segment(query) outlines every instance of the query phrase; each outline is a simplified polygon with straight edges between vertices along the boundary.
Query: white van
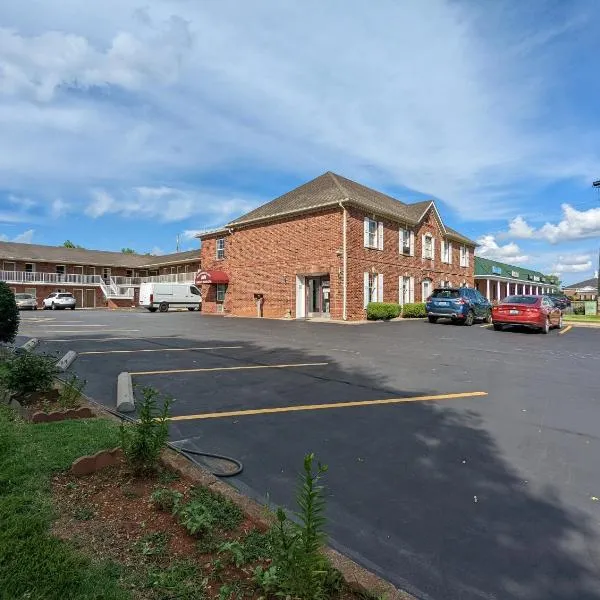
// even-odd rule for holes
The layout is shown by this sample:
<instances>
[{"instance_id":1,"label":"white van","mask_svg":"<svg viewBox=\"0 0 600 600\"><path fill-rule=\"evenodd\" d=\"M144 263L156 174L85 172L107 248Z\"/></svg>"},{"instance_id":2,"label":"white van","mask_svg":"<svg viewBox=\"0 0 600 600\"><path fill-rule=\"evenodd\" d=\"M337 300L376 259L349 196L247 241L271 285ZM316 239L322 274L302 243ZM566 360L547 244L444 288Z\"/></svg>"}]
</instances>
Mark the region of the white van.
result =
<instances>
[{"instance_id":1,"label":"white van","mask_svg":"<svg viewBox=\"0 0 600 600\"><path fill-rule=\"evenodd\" d=\"M193 284L171 283L142 283L140 287L139 305L147 309L151 312L167 312L170 307L179 308L186 308L191 311L199 309L202 301L200 290Z\"/></svg>"}]
</instances>

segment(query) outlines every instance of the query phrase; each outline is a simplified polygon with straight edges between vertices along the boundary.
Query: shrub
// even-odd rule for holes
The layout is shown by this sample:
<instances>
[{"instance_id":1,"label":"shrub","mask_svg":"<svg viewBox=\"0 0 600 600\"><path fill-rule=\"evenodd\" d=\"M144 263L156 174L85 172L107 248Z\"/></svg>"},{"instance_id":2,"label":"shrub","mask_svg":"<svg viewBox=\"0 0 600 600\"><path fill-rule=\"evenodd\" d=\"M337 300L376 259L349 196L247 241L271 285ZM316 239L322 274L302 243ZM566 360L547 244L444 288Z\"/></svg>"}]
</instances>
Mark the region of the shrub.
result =
<instances>
[{"instance_id":1,"label":"shrub","mask_svg":"<svg viewBox=\"0 0 600 600\"><path fill-rule=\"evenodd\" d=\"M175 490L167 488L159 488L152 493L149 500L160 510L176 513L183 497L183 494Z\"/></svg>"},{"instance_id":2,"label":"shrub","mask_svg":"<svg viewBox=\"0 0 600 600\"><path fill-rule=\"evenodd\" d=\"M584 315L585 313L585 306L582 302L581 304L575 304L573 307L573 311L572 311L574 315Z\"/></svg>"},{"instance_id":3,"label":"shrub","mask_svg":"<svg viewBox=\"0 0 600 600\"><path fill-rule=\"evenodd\" d=\"M17 395L23 404L26 400L24 396L33 392L44 392L49 391L52 387L55 377L58 373L54 358L43 355L37 355L30 352L22 351L11 356L6 363L4 378L4 383L6 387Z\"/></svg>"},{"instance_id":4,"label":"shrub","mask_svg":"<svg viewBox=\"0 0 600 600\"><path fill-rule=\"evenodd\" d=\"M403 305L402 312L402 316L405 318L424 318L427 316L425 303L409 303Z\"/></svg>"},{"instance_id":5,"label":"shrub","mask_svg":"<svg viewBox=\"0 0 600 600\"><path fill-rule=\"evenodd\" d=\"M59 395L58 403L61 408L68 409L77 408L80 403L81 395L86 384L86 380L80 380L76 374L69 375L64 383Z\"/></svg>"},{"instance_id":6,"label":"shrub","mask_svg":"<svg viewBox=\"0 0 600 600\"><path fill-rule=\"evenodd\" d=\"M402 308L399 304L391 303L386 303L372 302L367 305L367 320L389 320L398 317L401 313Z\"/></svg>"},{"instance_id":7,"label":"shrub","mask_svg":"<svg viewBox=\"0 0 600 600\"><path fill-rule=\"evenodd\" d=\"M147 387L142 389L143 399L140 406L139 421L127 424L122 423L120 428L121 446L126 459L137 473L155 470L157 466L161 451L165 447L168 440L168 422L170 406L173 400L166 398L162 408L159 412L156 399L159 395L158 391L152 388Z\"/></svg>"},{"instance_id":8,"label":"shrub","mask_svg":"<svg viewBox=\"0 0 600 600\"><path fill-rule=\"evenodd\" d=\"M0 343L13 343L17 335L20 319L19 311L18 311L14 294L6 282L0 282Z\"/></svg>"},{"instance_id":9,"label":"shrub","mask_svg":"<svg viewBox=\"0 0 600 600\"><path fill-rule=\"evenodd\" d=\"M191 492L192 502L200 504L207 508L213 518L216 525L223 530L234 530L241 524L244 518L244 513L237 505L227 498L206 488L200 487L196 487Z\"/></svg>"},{"instance_id":10,"label":"shrub","mask_svg":"<svg viewBox=\"0 0 600 600\"><path fill-rule=\"evenodd\" d=\"M259 566L255 571L255 579L268 591L274 592L278 595L309 600L320 600L325 597L329 578L332 569L327 559L321 552L325 539L324 529L325 523L324 511L325 507L324 491L320 481L328 468L318 463L316 473L313 468L314 454L308 454L304 460L304 471L297 496L299 511L296 515L299 521L299 525L290 522L281 507L277 512L277 522L272 532L272 564L266 570Z\"/></svg>"},{"instance_id":11,"label":"shrub","mask_svg":"<svg viewBox=\"0 0 600 600\"><path fill-rule=\"evenodd\" d=\"M180 522L188 531L191 535L195 535L199 533L205 533L211 531L214 525L215 520L209 509L199 501L192 501L177 510Z\"/></svg>"}]
</instances>

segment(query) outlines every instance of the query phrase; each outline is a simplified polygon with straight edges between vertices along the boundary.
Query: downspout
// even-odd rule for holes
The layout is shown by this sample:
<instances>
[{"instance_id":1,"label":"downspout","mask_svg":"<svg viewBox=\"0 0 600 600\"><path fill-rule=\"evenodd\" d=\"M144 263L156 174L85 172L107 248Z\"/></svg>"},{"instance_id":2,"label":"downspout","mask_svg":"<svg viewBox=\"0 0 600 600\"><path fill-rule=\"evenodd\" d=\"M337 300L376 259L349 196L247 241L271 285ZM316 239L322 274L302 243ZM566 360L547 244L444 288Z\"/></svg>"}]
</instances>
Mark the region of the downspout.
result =
<instances>
[{"instance_id":1,"label":"downspout","mask_svg":"<svg viewBox=\"0 0 600 600\"><path fill-rule=\"evenodd\" d=\"M342 236L343 271L342 272L342 317L345 322L347 319L347 210L343 202L347 201L348 197L339 201L339 205L342 209L343 213Z\"/></svg>"}]
</instances>

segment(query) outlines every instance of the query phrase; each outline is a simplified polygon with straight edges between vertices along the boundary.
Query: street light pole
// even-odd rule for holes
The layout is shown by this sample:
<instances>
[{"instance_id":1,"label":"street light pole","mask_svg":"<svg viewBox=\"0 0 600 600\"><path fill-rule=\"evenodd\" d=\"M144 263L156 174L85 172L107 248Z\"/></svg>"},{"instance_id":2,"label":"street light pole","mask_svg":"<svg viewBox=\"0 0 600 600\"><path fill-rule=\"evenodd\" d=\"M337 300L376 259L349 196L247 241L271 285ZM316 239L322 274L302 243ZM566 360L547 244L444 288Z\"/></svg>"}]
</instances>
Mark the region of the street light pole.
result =
<instances>
[{"instance_id":1,"label":"street light pole","mask_svg":"<svg viewBox=\"0 0 600 600\"><path fill-rule=\"evenodd\" d=\"M600 307L600 247L599 249L598 257L597 288L597 302ZM600 179L595 181L594 181L592 185L596 188L600 188Z\"/></svg>"}]
</instances>

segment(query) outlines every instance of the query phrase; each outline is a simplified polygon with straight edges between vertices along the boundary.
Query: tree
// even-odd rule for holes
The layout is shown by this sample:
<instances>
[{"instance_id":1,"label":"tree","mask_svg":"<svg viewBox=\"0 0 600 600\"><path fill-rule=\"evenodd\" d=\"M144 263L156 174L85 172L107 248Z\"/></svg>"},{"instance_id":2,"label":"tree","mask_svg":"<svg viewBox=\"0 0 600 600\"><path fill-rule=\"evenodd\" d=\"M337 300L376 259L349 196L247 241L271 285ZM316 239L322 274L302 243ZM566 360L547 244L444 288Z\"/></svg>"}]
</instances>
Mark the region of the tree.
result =
<instances>
[{"instance_id":1,"label":"tree","mask_svg":"<svg viewBox=\"0 0 600 600\"><path fill-rule=\"evenodd\" d=\"M19 326L20 318L14 294L6 282L0 282L0 342L5 343L13 343L17 334Z\"/></svg>"},{"instance_id":2,"label":"tree","mask_svg":"<svg viewBox=\"0 0 600 600\"><path fill-rule=\"evenodd\" d=\"M126 247L121 249L121 252L125 254L136 254L135 250L131 249L133 248Z\"/></svg>"},{"instance_id":3,"label":"tree","mask_svg":"<svg viewBox=\"0 0 600 600\"><path fill-rule=\"evenodd\" d=\"M72 248L83 249L83 246L78 245L74 244L71 240L66 240L63 244L62 246L66 248Z\"/></svg>"}]
</instances>

